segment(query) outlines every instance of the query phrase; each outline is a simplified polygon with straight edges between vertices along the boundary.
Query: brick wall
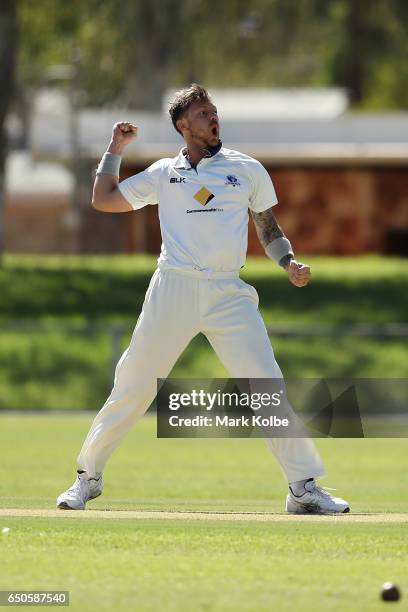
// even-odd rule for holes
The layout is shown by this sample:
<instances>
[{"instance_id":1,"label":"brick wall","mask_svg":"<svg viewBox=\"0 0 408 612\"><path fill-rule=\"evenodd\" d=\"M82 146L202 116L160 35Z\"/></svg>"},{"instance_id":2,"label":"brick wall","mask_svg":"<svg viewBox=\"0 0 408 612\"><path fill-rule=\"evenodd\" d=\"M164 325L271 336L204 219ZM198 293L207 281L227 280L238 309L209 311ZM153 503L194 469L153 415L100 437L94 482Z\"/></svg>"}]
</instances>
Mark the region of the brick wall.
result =
<instances>
[{"instance_id":1,"label":"brick wall","mask_svg":"<svg viewBox=\"0 0 408 612\"><path fill-rule=\"evenodd\" d=\"M69 199L65 196L52 196L48 194L44 196L30 197L23 195L8 197L6 201L6 237L5 244L7 252L24 253L66 253L75 252L78 247L78 229L72 221L69 205Z\"/></svg>"},{"instance_id":2,"label":"brick wall","mask_svg":"<svg viewBox=\"0 0 408 612\"><path fill-rule=\"evenodd\" d=\"M306 253L350 255L369 252L395 252L408 255L408 185L406 168L339 167L335 168L270 168L280 205L275 208L276 216L298 252ZM81 228L76 227L70 216L69 197L49 195L35 200L29 197L9 198L6 221L6 249L11 252L33 252L58 253L81 252L95 253L138 252L159 253L161 240L156 206L148 206L139 211L120 215L99 213L91 209L88 201L84 203ZM251 220L249 231L249 254L263 254ZM122 178L141 169L135 168L126 168Z\"/></svg>"},{"instance_id":3,"label":"brick wall","mask_svg":"<svg viewBox=\"0 0 408 612\"><path fill-rule=\"evenodd\" d=\"M355 254L369 252L384 252L388 233L396 228L408 230L408 186L405 169L367 168L332 168L330 169L276 169L271 172L281 205L276 210L278 218L300 252L310 253Z\"/></svg>"}]
</instances>

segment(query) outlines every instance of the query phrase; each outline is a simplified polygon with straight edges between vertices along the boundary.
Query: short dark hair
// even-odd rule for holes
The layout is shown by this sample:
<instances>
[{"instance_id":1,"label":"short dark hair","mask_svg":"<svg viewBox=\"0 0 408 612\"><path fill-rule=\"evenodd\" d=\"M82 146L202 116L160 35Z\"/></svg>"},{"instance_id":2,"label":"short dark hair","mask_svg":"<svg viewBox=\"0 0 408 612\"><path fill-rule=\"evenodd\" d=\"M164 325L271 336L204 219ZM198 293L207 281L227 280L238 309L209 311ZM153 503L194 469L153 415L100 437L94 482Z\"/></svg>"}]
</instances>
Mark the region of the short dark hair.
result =
<instances>
[{"instance_id":1,"label":"short dark hair","mask_svg":"<svg viewBox=\"0 0 408 612\"><path fill-rule=\"evenodd\" d=\"M182 134L180 130L177 128L176 123L183 115L187 111L190 106L196 102L212 102L212 101L206 89L195 83L193 83L188 87L176 92L175 97L169 108L169 112L173 125L178 132Z\"/></svg>"}]
</instances>

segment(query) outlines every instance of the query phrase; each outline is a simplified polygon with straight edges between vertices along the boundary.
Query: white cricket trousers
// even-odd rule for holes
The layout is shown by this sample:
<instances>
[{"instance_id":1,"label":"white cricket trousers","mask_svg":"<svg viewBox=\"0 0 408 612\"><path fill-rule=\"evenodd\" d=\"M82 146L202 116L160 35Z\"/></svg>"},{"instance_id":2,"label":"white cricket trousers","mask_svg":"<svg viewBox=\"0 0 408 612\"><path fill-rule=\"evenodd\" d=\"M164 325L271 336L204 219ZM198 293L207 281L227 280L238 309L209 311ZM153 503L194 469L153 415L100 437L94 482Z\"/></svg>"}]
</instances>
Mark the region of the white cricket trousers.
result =
<instances>
[{"instance_id":1,"label":"white cricket trousers","mask_svg":"<svg viewBox=\"0 0 408 612\"><path fill-rule=\"evenodd\" d=\"M258 294L254 288L239 278L238 273L209 273L204 271L167 269L159 267L153 275L130 344L117 364L113 389L108 399L94 420L78 457L79 466L91 476L102 472L110 456L133 425L141 418L157 394L157 378L166 378L180 355L194 336L201 332L206 336L223 364L233 378L281 378L282 374L274 355L263 320L258 310ZM288 482L322 476L324 468L313 441L307 438L266 438L267 445L281 466Z\"/></svg>"}]
</instances>

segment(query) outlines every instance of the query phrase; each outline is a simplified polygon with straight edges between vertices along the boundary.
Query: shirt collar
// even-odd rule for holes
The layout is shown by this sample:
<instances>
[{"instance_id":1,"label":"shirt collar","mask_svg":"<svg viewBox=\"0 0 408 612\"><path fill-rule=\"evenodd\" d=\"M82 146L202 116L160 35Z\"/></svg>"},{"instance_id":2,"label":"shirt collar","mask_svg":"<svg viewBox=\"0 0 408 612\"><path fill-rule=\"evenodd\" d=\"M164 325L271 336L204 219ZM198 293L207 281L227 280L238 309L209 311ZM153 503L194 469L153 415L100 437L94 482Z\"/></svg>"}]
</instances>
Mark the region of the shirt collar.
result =
<instances>
[{"instance_id":1,"label":"shirt collar","mask_svg":"<svg viewBox=\"0 0 408 612\"><path fill-rule=\"evenodd\" d=\"M180 151L178 156L174 167L177 169L178 168L190 169L192 167L187 157L187 147L183 147ZM222 146L222 141L220 140L219 144L213 147L209 148L203 158L204 159L213 157L218 154L221 150Z\"/></svg>"}]
</instances>

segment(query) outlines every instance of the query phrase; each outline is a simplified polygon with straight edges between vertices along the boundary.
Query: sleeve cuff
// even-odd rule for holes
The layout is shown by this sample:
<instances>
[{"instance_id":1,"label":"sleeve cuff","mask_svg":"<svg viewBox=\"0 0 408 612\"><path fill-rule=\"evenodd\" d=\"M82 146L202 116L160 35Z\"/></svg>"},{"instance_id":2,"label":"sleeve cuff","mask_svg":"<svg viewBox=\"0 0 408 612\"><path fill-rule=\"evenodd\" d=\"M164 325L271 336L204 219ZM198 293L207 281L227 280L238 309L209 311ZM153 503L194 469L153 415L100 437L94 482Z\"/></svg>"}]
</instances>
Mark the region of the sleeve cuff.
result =
<instances>
[{"instance_id":1,"label":"sleeve cuff","mask_svg":"<svg viewBox=\"0 0 408 612\"><path fill-rule=\"evenodd\" d=\"M255 212L260 213L265 211L270 208L278 204L278 200L276 198L275 201L271 202L269 202L266 204L261 205L255 208L254 209L251 205L250 208L253 212Z\"/></svg>"},{"instance_id":2,"label":"sleeve cuff","mask_svg":"<svg viewBox=\"0 0 408 612\"><path fill-rule=\"evenodd\" d=\"M132 207L135 211L136 210L143 207L144 203L136 201L135 200L132 193L131 189L126 185L124 181L118 184L118 188L120 192L122 195Z\"/></svg>"}]
</instances>

